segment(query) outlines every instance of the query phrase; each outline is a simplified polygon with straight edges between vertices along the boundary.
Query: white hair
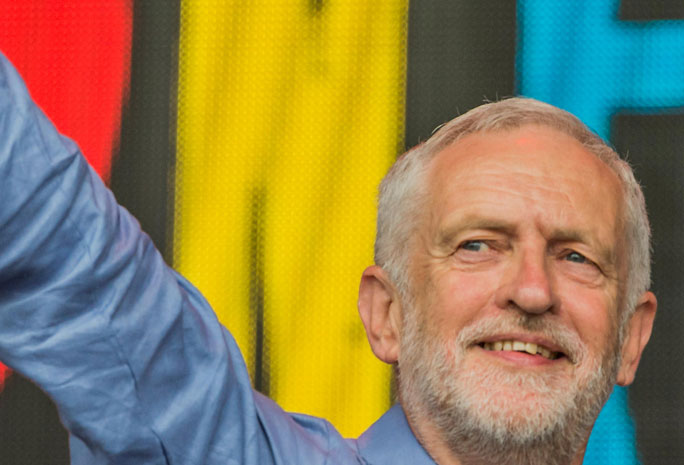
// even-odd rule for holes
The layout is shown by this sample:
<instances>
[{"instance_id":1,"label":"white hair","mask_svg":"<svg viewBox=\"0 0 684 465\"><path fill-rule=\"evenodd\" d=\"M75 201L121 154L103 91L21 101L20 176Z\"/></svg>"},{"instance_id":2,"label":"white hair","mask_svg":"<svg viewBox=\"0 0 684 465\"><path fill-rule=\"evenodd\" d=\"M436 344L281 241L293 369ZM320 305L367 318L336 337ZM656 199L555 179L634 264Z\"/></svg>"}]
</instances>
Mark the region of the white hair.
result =
<instances>
[{"instance_id":1,"label":"white hair","mask_svg":"<svg viewBox=\"0 0 684 465\"><path fill-rule=\"evenodd\" d=\"M625 323L636 307L638 297L650 287L650 230L643 193L629 164L620 158L616 152L572 114L553 106L533 99L517 97L482 105L450 121L437 130L429 140L413 148L398 158L380 184L375 249L375 262L386 271L404 298L408 297L410 280L408 272L409 248L427 198L427 175L430 162L436 154L466 135L479 132L493 132L517 129L527 125L540 125L554 129L573 137L608 166L619 178L624 196L623 215L624 236L627 246L628 269L627 280L620 287L624 302L621 313L621 323Z\"/></svg>"}]
</instances>

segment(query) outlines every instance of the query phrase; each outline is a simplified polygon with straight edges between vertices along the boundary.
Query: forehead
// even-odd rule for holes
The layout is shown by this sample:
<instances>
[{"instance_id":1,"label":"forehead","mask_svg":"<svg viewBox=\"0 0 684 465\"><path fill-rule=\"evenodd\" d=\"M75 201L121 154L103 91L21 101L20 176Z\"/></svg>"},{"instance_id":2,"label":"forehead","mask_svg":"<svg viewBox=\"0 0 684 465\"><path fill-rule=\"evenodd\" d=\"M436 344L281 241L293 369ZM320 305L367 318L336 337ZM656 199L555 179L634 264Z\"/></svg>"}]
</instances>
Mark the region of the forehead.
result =
<instances>
[{"instance_id":1,"label":"forehead","mask_svg":"<svg viewBox=\"0 0 684 465\"><path fill-rule=\"evenodd\" d=\"M497 219L519 220L522 215L529 217L533 215L554 222L554 226L583 227L590 228L603 224L604 234L615 234L619 228L622 208L620 181L611 169L572 137L557 130L542 126L531 125L513 130L475 133L463 137L437 154L430 164L428 186L432 219L440 221L455 215L487 215Z\"/></svg>"}]
</instances>

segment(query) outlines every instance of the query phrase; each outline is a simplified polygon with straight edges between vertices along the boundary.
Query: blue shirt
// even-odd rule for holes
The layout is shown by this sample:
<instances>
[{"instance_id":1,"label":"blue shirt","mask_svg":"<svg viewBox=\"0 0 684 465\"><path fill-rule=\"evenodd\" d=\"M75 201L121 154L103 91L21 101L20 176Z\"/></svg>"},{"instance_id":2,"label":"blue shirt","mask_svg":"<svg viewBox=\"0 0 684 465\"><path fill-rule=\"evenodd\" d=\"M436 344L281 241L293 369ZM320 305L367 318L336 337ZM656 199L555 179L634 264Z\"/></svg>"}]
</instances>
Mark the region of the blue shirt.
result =
<instances>
[{"instance_id":1,"label":"blue shirt","mask_svg":"<svg viewBox=\"0 0 684 465\"><path fill-rule=\"evenodd\" d=\"M339 464L434 464L411 432L401 407L395 406L357 440L343 439L328 421L304 415L286 413L268 399L251 389L245 364L231 334L221 326L207 302L193 286L167 266L136 220L116 201L82 157L75 143L61 136L31 100L20 77L4 57L0 56L0 360L37 382L57 403L62 421L69 430L73 464L192 464L196 465Z\"/></svg>"}]
</instances>

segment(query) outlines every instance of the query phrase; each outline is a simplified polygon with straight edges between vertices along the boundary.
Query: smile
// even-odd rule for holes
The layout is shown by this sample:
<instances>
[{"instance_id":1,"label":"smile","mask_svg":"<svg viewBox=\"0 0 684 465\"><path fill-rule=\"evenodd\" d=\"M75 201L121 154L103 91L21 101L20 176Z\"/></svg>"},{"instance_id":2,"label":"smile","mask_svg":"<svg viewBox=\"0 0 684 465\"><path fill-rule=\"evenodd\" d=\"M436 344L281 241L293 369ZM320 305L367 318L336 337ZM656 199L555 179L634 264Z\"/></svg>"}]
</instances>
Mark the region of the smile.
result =
<instances>
[{"instance_id":1,"label":"smile","mask_svg":"<svg viewBox=\"0 0 684 465\"><path fill-rule=\"evenodd\" d=\"M553 351L541 345L534 343L515 340L501 340L503 341L489 342L484 342L477 345L488 351L508 351L523 352L532 355L540 355L545 358L550 360L554 360L562 356L562 353Z\"/></svg>"}]
</instances>

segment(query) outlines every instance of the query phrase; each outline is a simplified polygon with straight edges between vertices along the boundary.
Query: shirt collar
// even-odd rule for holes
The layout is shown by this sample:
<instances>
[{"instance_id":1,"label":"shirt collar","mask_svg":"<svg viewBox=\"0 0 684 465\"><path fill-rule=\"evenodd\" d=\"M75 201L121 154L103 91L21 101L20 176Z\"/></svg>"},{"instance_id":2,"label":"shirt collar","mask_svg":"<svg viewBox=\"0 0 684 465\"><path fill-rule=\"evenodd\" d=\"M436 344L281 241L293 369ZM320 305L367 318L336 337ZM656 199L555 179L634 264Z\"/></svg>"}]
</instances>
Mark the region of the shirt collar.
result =
<instances>
[{"instance_id":1,"label":"shirt collar","mask_svg":"<svg viewBox=\"0 0 684 465\"><path fill-rule=\"evenodd\" d=\"M434 461L426 452L417 440L409 426L401 405L396 404L388 411L357 439L357 446L360 453L369 465L393 465L399 463L409 463L413 465L436 465Z\"/></svg>"}]
</instances>

